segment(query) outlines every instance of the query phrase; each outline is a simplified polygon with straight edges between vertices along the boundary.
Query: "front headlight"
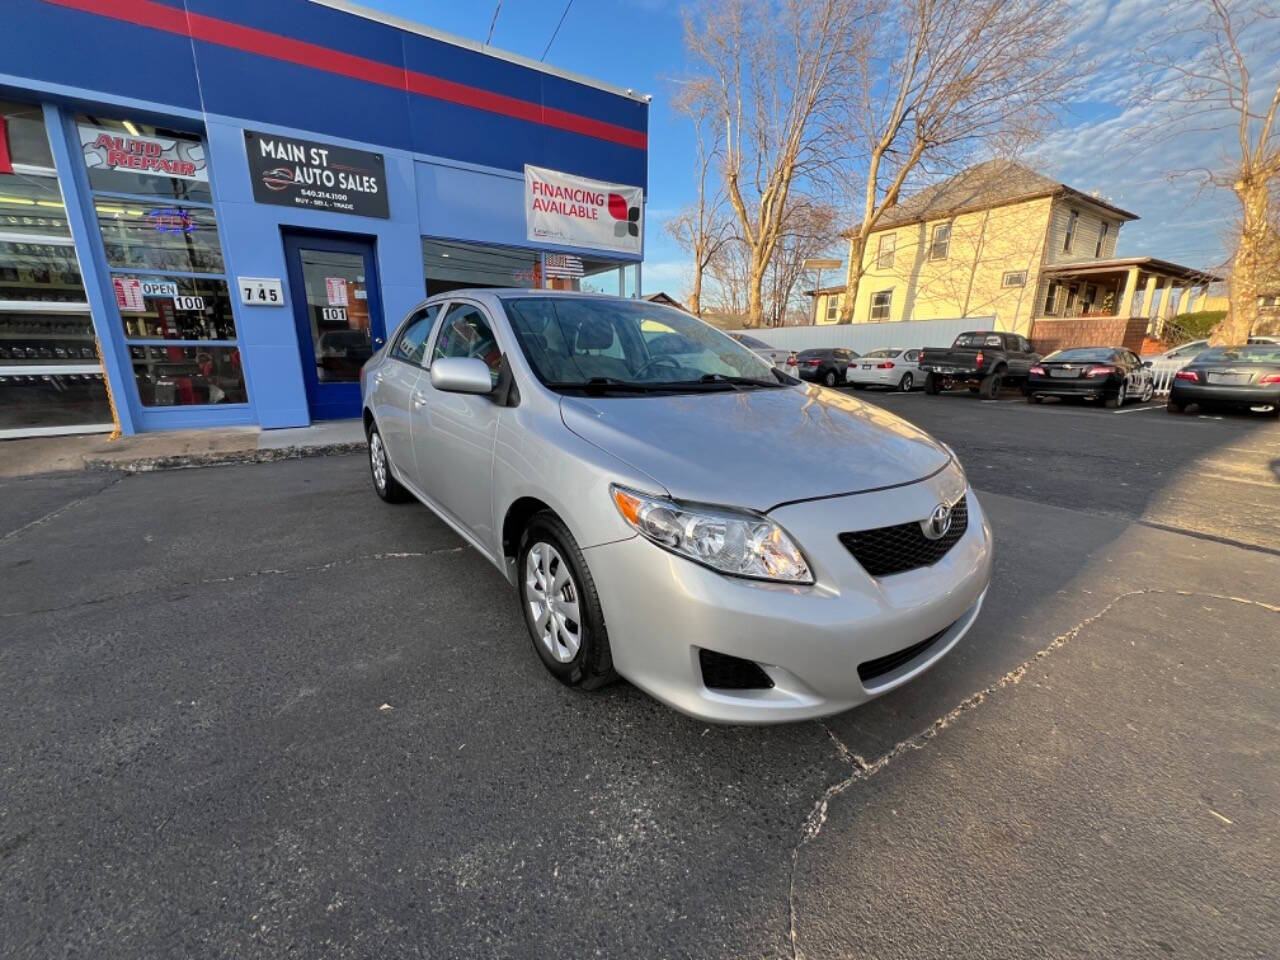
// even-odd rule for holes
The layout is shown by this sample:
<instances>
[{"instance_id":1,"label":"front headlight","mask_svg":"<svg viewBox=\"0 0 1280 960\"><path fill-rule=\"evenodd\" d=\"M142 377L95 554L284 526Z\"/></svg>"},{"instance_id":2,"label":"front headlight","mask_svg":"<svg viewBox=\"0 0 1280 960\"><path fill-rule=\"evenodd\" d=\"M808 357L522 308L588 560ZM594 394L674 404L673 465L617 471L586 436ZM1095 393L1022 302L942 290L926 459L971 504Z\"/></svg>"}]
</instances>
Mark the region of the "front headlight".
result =
<instances>
[{"instance_id":1,"label":"front headlight","mask_svg":"<svg viewBox=\"0 0 1280 960\"><path fill-rule=\"evenodd\" d=\"M612 485L610 491L616 507L628 524L659 546L723 573L756 579L804 584L813 584L813 577L802 554L786 533L770 519L759 515L700 507L693 508Z\"/></svg>"}]
</instances>

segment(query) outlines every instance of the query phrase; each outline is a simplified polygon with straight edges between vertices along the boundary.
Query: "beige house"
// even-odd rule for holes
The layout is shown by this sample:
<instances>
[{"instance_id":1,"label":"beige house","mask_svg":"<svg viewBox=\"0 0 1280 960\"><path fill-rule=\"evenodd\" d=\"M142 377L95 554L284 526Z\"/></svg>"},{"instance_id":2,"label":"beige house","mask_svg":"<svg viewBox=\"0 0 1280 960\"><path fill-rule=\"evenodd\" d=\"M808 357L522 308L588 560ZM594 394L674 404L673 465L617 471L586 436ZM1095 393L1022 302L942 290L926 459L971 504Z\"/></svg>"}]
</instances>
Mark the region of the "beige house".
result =
<instances>
[{"instance_id":1,"label":"beige house","mask_svg":"<svg viewBox=\"0 0 1280 960\"><path fill-rule=\"evenodd\" d=\"M996 328L1030 335L1033 321L1085 317L1123 318L1168 316L1192 308L1193 299L1202 299L1208 283L1218 279L1202 271L1148 257L1116 258L1116 244L1123 224L1138 217L1098 196L1081 192L1010 161L990 161L970 168L889 208L864 250L862 277L853 316L854 323L994 316ZM814 290L816 324L836 324L845 295L844 285Z\"/></svg>"}]
</instances>

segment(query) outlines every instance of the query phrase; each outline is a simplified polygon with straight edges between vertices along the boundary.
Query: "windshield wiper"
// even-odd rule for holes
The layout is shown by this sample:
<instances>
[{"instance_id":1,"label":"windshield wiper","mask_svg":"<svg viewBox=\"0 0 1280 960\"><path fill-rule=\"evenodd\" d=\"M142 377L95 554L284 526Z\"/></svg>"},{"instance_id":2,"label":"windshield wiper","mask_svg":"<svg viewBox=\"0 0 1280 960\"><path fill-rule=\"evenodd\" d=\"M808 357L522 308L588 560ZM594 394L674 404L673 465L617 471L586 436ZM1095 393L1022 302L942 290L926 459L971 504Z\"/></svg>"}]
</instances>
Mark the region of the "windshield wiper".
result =
<instances>
[{"instance_id":1,"label":"windshield wiper","mask_svg":"<svg viewBox=\"0 0 1280 960\"><path fill-rule=\"evenodd\" d=\"M769 380L758 378L726 375L718 373L708 373L701 376L696 382L708 384L728 384L734 386L778 387L785 385L777 379Z\"/></svg>"}]
</instances>

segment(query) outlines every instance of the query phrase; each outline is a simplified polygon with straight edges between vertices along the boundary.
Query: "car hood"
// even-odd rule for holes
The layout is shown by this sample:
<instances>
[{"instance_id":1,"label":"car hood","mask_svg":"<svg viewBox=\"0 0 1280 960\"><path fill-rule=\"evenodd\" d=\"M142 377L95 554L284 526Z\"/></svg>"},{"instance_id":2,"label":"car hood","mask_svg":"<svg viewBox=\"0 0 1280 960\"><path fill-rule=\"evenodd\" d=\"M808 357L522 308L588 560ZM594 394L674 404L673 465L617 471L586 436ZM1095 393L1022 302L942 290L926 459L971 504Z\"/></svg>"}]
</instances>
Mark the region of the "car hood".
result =
<instances>
[{"instance_id":1,"label":"car hood","mask_svg":"<svg viewBox=\"0 0 1280 960\"><path fill-rule=\"evenodd\" d=\"M562 397L561 411L564 424L574 433L655 479L676 499L728 505L764 511L783 503L855 493L918 481L939 471L951 459L948 451L918 428L878 407L837 392L816 387L787 387L689 394L604 397Z\"/></svg>"}]
</instances>

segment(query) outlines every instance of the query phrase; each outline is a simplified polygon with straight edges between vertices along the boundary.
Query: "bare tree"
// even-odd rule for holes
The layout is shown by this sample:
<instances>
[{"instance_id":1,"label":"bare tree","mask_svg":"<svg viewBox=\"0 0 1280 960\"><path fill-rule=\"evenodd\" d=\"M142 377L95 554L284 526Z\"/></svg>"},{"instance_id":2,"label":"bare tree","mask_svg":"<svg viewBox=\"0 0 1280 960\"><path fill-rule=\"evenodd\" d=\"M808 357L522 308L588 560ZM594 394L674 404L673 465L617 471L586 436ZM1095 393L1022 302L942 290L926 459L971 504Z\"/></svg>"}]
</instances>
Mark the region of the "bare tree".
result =
<instances>
[{"instance_id":1,"label":"bare tree","mask_svg":"<svg viewBox=\"0 0 1280 960\"><path fill-rule=\"evenodd\" d=\"M707 78L697 78L684 85L673 101L674 108L689 117L693 125L695 138L695 174L697 186L697 200L666 224L669 233L691 257L693 265L692 285L687 302L692 313L701 316L703 282L707 269L729 236L729 223L725 213L726 196L723 182L714 166L721 160L724 141L724 129L713 109L715 99Z\"/></svg>"},{"instance_id":2,"label":"bare tree","mask_svg":"<svg viewBox=\"0 0 1280 960\"><path fill-rule=\"evenodd\" d=\"M690 56L706 73L708 83L698 89L707 96L706 109L716 116L724 131L720 171L746 259L746 311L749 325L759 325L764 314L764 287L766 274L784 229L791 194L834 158L822 148L828 113L833 106L836 81L850 58L850 44L866 34L854 29L860 5L850 0L740 0L704 1L696 11L685 16L685 45Z\"/></svg>"},{"instance_id":3,"label":"bare tree","mask_svg":"<svg viewBox=\"0 0 1280 960\"><path fill-rule=\"evenodd\" d=\"M874 39L870 54L851 63L845 95L843 133L865 159L866 173L860 200L860 220L848 233L850 244L845 296L839 322L851 323L863 272L867 241L885 212L897 203L905 183L917 175L953 168L981 151L1004 155L1036 137L1049 122L1083 66L1073 51L1063 47L1064 24L1070 22L1070 10L1063 0L904 0L900 3L872 1L861 27Z\"/></svg>"},{"instance_id":4,"label":"bare tree","mask_svg":"<svg viewBox=\"0 0 1280 960\"><path fill-rule=\"evenodd\" d=\"M836 238L837 211L834 207L805 197L796 197L784 217L784 226L768 268L764 286L764 324L771 326L784 326L788 315L797 305L796 299L797 287L804 271L803 264L805 260L828 252Z\"/></svg>"},{"instance_id":5,"label":"bare tree","mask_svg":"<svg viewBox=\"0 0 1280 960\"><path fill-rule=\"evenodd\" d=\"M1165 20L1174 24L1160 39L1157 49L1166 51L1148 60L1159 70L1156 82L1143 96L1146 101L1173 107L1180 133L1232 133L1219 169L1202 172L1204 183L1233 190L1241 209L1230 263L1228 315L1212 334L1212 343L1244 343L1258 322L1258 299L1275 268L1274 262L1280 242L1276 237L1276 194L1280 186L1280 131L1275 124L1280 101L1280 72L1276 71L1276 39L1280 32L1280 8L1266 0L1202 0L1203 15L1185 27L1172 15ZM1255 84L1255 74L1260 74L1266 83Z\"/></svg>"}]
</instances>

